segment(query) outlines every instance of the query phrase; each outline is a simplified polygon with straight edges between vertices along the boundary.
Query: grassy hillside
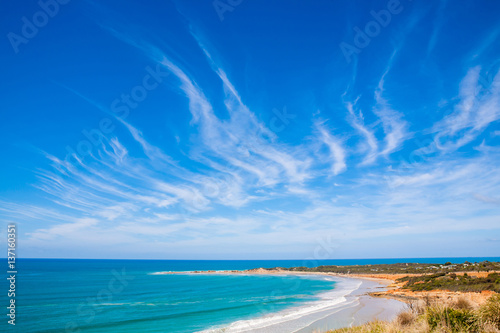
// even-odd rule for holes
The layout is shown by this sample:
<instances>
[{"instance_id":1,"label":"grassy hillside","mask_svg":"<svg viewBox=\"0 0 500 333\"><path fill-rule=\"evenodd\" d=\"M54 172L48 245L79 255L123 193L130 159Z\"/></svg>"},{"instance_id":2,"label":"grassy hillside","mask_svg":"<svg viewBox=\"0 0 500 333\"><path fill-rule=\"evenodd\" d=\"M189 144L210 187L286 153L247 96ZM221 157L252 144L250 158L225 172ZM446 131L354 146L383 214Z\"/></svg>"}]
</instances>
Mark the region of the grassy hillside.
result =
<instances>
[{"instance_id":1,"label":"grassy hillside","mask_svg":"<svg viewBox=\"0 0 500 333\"><path fill-rule=\"evenodd\" d=\"M289 268L286 270L295 271L322 272L328 272L344 274L413 274L436 273L469 272L479 272L500 271L500 263L496 262L483 261L474 263L466 262L462 264L453 264L449 263L441 264L404 263L390 264L366 265L337 266L333 265L313 267L314 268L302 267L295 267Z\"/></svg>"},{"instance_id":2,"label":"grassy hillside","mask_svg":"<svg viewBox=\"0 0 500 333\"><path fill-rule=\"evenodd\" d=\"M356 327L339 329L327 332L330 333L404 333L408 332L419 333L441 332L458 333L466 332L475 333L496 333L500 332L500 294L495 294L486 301L481 307L474 309L465 299L461 299L450 305L410 306L408 311L402 313L392 322L377 321Z\"/></svg>"},{"instance_id":3,"label":"grassy hillside","mask_svg":"<svg viewBox=\"0 0 500 333\"><path fill-rule=\"evenodd\" d=\"M403 277L395 281L400 282L406 282L403 288L415 291L427 291L439 289L444 290L466 292L479 292L483 290L491 290L500 293L500 275L497 273L491 273L484 277L479 277L471 276L466 273L462 275L458 275L454 273L438 273L430 275L414 276Z\"/></svg>"}]
</instances>

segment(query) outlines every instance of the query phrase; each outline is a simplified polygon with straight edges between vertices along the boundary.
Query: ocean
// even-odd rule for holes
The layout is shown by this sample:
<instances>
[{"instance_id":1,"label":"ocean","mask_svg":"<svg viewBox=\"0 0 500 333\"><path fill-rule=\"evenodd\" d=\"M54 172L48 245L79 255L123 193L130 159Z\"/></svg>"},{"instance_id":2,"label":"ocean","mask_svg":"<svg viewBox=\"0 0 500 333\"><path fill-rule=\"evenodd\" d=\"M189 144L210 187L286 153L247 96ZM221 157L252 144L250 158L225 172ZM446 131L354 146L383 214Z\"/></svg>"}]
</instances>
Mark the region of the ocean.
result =
<instances>
[{"instance_id":1,"label":"ocean","mask_svg":"<svg viewBox=\"0 0 500 333\"><path fill-rule=\"evenodd\" d=\"M403 262L437 263L491 260L499 262L500 258L417 258L413 259L374 259L305 261L301 260L233 260L221 261L171 260L84 260L62 259L17 259L16 296L16 326L7 325L8 316L4 315L1 325L2 331L17 332L199 332L222 332L225 327L240 327L242 332L249 328L265 325L266 320L280 320L275 314L290 318L333 307L349 292L357 288L348 283L321 276L192 275L159 275L154 273L164 271L221 270L240 270L258 268L328 265L355 265ZM9 288L5 278L0 285L5 315L8 304L7 293Z\"/></svg>"}]
</instances>

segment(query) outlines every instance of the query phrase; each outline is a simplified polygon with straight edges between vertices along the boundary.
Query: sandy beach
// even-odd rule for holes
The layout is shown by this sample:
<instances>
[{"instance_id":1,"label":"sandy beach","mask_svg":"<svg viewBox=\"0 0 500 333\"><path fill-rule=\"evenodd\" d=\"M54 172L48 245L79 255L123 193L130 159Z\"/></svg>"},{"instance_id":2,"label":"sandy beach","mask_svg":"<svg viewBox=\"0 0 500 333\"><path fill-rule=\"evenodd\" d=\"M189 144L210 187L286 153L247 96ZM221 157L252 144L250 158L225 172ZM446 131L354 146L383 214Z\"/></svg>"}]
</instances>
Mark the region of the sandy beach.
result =
<instances>
[{"instance_id":1,"label":"sandy beach","mask_svg":"<svg viewBox=\"0 0 500 333\"><path fill-rule=\"evenodd\" d=\"M319 276L330 279L336 282L335 290L320 296L323 302L315 308L305 306L287 310L254 320L236 322L224 328L224 332L250 332L254 333L287 332L307 333L314 332L322 332L332 329L359 325L376 319L390 321L396 317L398 313L405 311L407 307L406 303L418 301L428 303L452 304L460 298L464 298L469 301L472 306L477 307L484 303L495 292L485 291L481 293L467 292L455 292L443 290L424 291L416 292L404 289L404 283L395 282L399 278L416 274L342 274L334 273L290 271L279 269L268 270L268 269L259 268L250 270L171 272L159 272L154 274L199 274L264 275L290 275ZM468 272L469 275L480 277L486 276L487 272ZM209 332L222 332L222 330L210 330Z\"/></svg>"},{"instance_id":2,"label":"sandy beach","mask_svg":"<svg viewBox=\"0 0 500 333\"><path fill-rule=\"evenodd\" d=\"M312 276L326 278L336 282L335 287L332 291L319 295L320 298L317 303L300 306L264 316L253 320L237 321L226 327L204 331L205 332L250 332L254 333L293 332L301 333L322 332L332 329L362 324L376 319L385 320L392 320L400 312L405 310L406 306L402 299L394 297L377 297L379 293L387 292L388 287L395 282L389 279L370 276L350 276L328 273L293 272L282 270L253 269L244 271L202 271L180 272L158 272L154 274L219 274L224 275L228 274L243 275L295 275ZM376 294L374 298L371 294Z\"/></svg>"}]
</instances>

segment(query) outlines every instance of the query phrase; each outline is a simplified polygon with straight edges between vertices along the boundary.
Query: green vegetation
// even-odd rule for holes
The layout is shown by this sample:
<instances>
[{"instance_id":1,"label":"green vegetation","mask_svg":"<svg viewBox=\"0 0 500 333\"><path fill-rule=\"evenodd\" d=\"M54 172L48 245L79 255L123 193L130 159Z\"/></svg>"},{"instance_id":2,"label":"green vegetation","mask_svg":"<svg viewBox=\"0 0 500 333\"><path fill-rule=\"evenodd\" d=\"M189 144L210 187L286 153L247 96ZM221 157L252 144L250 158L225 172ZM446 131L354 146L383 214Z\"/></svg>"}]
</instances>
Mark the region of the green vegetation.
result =
<instances>
[{"instance_id":1,"label":"green vegetation","mask_svg":"<svg viewBox=\"0 0 500 333\"><path fill-rule=\"evenodd\" d=\"M295 271L320 272L328 272L344 274L414 274L464 272L479 272L500 271L500 263L496 262L485 261L472 263L468 262L460 264L452 264L448 262L444 264L401 263L393 264L365 265L339 266L332 265L324 266L320 266L312 268L304 267L295 267L289 268L286 270Z\"/></svg>"},{"instance_id":2,"label":"green vegetation","mask_svg":"<svg viewBox=\"0 0 500 333\"><path fill-rule=\"evenodd\" d=\"M500 275L497 273L491 273L486 277L479 277L471 276L466 274L462 275L458 275L454 273L436 273L436 274L416 276L408 276L395 280L398 282L407 282L404 287L413 291L427 291L439 289L444 290L466 292L479 292L485 290L491 290L500 293Z\"/></svg>"},{"instance_id":3,"label":"green vegetation","mask_svg":"<svg viewBox=\"0 0 500 333\"><path fill-rule=\"evenodd\" d=\"M427 309L426 318L430 331L434 331L439 328L445 326L452 332L479 332L480 322L476 313L470 310L464 309L457 309L449 307L431 307Z\"/></svg>"},{"instance_id":4,"label":"green vegetation","mask_svg":"<svg viewBox=\"0 0 500 333\"><path fill-rule=\"evenodd\" d=\"M485 321L489 321L499 329L500 329L500 294L495 294L489 298L487 302L479 309L478 313L481 318Z\"/></svg>"},{"instance_id":5,"label":"green vegetation","mask_svg":"<svg viewBox=\"0 0 500 333\"><path fill-rule=\"evenodd\" d=\"M381 274L406 274L410 275L396 280L399 282L407 282L405 287L413 291L427 291L439 289L445 290L467 292L480 292L484 290L489 290L500 293L500 275L496 272L500 271L500 263L487 261L473 263L467 262L460 264L453 264L449 262L442 264L400 263L394 264L364 265L340 266L329 265L310 268L306 267L278 268L273 268L268 270L283 269L291 271L332 273L345 274L368 274L372 275ZM466 272L492 272L486 277L476 277Z\"/></svg>"},{"instance_id":6,"label":"green vegetation","mask_svg":"<svg viewBox=\"0 0 500 333\"><path fill-rule=\"evenodd\" d=\"M469 305L465 299L457 302L451 306L433 305L425 307L417 306L409 306L410 310L402 313L392 322L376 321L359 326L350 328L345 328L329 331L331 333L401 333L406 332L423 333L440 332L461 333L470 332L475 333L492 332L500 332L500 294L495 294L488 299L482 306L475 310Z\"/></svg>"}]
</instances>

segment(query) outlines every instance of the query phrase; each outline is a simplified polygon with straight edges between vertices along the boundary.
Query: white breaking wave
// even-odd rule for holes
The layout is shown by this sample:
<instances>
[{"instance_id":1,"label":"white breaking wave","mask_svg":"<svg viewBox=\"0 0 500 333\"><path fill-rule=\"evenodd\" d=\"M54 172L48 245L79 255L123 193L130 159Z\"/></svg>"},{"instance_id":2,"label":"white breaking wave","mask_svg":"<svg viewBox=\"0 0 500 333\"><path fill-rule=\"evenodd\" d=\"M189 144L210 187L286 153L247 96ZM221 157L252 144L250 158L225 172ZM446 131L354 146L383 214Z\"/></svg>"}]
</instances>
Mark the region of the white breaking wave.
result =
<instances>
[{"instance_id":1,"label":"white breaking wave","mask_svg":"<svg viewBox=\"0 0 500 333\"><path fill-rule=\"evenodd\" d=\"M349 302L346 297L362 285L361 280L334 278L326 278L337 282L333 290L317 295L319 300L307 303L304 305L283 310L279 312L264 315L264 316L248 320L242 320L234 322L229 325L224 327L212 328L198 332L199 333L238 333L258 331L262 330L268 327L294 321L310 315L319 314L327 310L328 313L323 316L317 317L312 321L317 320L325 316L330 315L334 312L358 304L358 298L353 297ZM307 327L312 322L304 320L302 323L292 325L294 331Z\"/></svg>"}]
</instances>

